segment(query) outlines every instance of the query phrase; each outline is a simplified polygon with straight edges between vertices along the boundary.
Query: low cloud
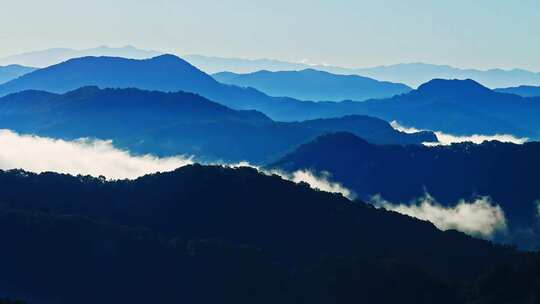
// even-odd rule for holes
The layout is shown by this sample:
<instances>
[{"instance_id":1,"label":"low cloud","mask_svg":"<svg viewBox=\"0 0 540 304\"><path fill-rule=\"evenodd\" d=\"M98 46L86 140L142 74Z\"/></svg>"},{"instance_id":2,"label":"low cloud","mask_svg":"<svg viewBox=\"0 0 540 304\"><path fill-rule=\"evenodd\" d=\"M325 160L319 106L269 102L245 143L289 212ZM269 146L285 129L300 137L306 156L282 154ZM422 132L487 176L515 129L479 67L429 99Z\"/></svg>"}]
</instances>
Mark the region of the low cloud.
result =
<instances>
[{"instance_id":1,"label":"low cloud","mask_svg":"<svg viewBox=\"0 0 540 304\"><path fill-rule=\"evenodd\" d=\"M308 170L299 170L292 173L288 173L277 170L273 170L265 173L275 174L278 175L284 179L292 181L296 183L304 182L310 185L312 188L327 192L335 193L339 193L346 197L350 199L355 199L356 196L354 192L348 189L339 183L331 181L331 175L327 172L323 172L319 174L314 173Z\"/></svg>"},{"instance_id":2,"label":"low cloud","mask_svg":"<svg viewBox=\"0 0 540 304\"><path fill-rule=\"evenodd\" d=\"M356 198L356 194L351 190L339 183L331 180L332 176L329 172L324 171L320 173L316 173L309 170L299 170L291 173L276 169L267 170L257 166L253 165L248 162L240 162L233 164L222 164L233 168L240 167L249 167L257 169L261 173L269 175L277 175L284 179L297 183L303 182L309 184L311 188L332 193L339 193L352 200Z\"/></svg>"},{"instance_id":3,"label":"low cloud","mask_svg":"<svg viewBox=\"0 0 540 304\"><path fill-rule=\"evenodd\" d=\"M424 220L430 221L437 227L442 230L455 229L471 235L486 238L491 238L498 232L503 232L507 230L507 225L505 215L501 207L496 204L488 197L480 197L469 202L462 199L452 207L444 206L435 201L436 200L427 193L425 196L407 204L397 204L389 202L379 196L375 196L370 200L373 205Z\"/></svg>"},{"instance_id":4,"label":"low cloud","mask_svg":"<svg viewBox=\"0 0 540 304\"><path fill-rule=\"evenodd\" d=\"M502 142L518 144L522 144L528 141L528 138L521 138L508 134L482 135L478 134L463 136L454 135L438 131L434 131L435 135L437 136L438 142L427 142L422 144L429 146L450 145L454 143L473 142L471 143L480 144L487 141L498 141ZM407 127L402 125L395 120L391 122L392 127L397 130L406 133L414 133L422 131L430 131L417 129L413 127Z\"/></svg>"},{"instance_id":5,"label":"low cloud","mask_svg":"<svg viewBox=\"0 0 540 304\"><path fill-rule=\"evenodd\" d=\"M109 179L133 179L150 173L171 171L183 166L193 164L192 157L180 156L161 158L150 155L135 156L126 151L114 147L111 140L80 139L69 141L29 135L22 135L9 130L0 130L0 169L6 170L13 169L21 169L32 172L39 173L48 171L76 175L104 176ZM307 183L313 188L328 192L339 193L351 199L355 197L353 192L347 189L340 184L330 181L331 177L329 173L316 174L307 170L302 170L291 173L274 170L264 170L247 162L242 162L234 164L219 164L230 167L252 167L265 174L275 174L283 178L297 183L302 182Z\"/></svg>"},{"instance_id":6,"label":"low cloud","mask_svg":"<svg viewBox=\"0 0 540 304\"><path fill-rule=\"evenodd\" d=\"M9 130L0 130L0 169L21 169L38 173L50 171L75 175L87 175L98 176L102 175L110 179L136 178L143 175L160 171L170 171L182 166L192 163L191 158L182 156L164 158L160 158L149 155L139 156L133 156L128 152L115 148L111 141L84 139L70 141L27 135L21 135Z\"/></svg>"}]
</instances>

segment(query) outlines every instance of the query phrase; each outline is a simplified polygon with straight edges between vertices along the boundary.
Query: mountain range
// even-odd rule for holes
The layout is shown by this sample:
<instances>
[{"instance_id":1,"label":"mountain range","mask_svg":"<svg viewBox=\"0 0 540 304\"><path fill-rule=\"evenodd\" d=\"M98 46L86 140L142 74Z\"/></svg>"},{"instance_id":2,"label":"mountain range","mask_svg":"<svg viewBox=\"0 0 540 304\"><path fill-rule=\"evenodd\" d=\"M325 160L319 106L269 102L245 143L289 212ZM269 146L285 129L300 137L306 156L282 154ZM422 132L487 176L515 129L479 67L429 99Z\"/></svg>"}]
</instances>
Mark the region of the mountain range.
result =
<instances>
[{"instance_id":1,"label":"mountain range","mask_svg":"<svg viewBox=\"0 0 540 304\"><path fill-rule=\"evenodd\" d=\"M293 121L298 111L308 104L289 98L273 98L254 89L221 84L208 75L194 67L180 58L172 55L162 55L149 59L138 60L115 57L87 57L72 59L65 62L35 71L0 86L0 96L25 90L42 90L57 93L63 93L87 86L96 86L104 88L136 88L169 92L184 91L196 93L234 109L261 110L275 119L288 118ZM315 114L313 118L321 118Z\"/></svg>"},{"instance_id":2,"label":"mountain range","mask_svg":"<svg viewBox=\"0 0 540 304\"><path fill-rule=\"evenodd\" d=\"M302 100L323 101L337 101L350 100L361 101L369 99L382 98L386 98L401 94L408 93L412 88L402 84L378 81L373 79L356 75L341 75L310 69L298 71L282 71L278 72L262 71L246 74L238 74L230 72L223 72L211 75L217 80L222 83L245 87L251 87L271 96L279 97L284 96Z\"/></svg>"},{"instance_id":3,"label":"mountain range","mask_svg":"<svg viewBox=\"0 0 540 304\"><path fill-rule=\"evenodd\" d=\"M327 132L348 131L377 144L416 144L438 141L432 131L409 134L397 131L388 123L382 120L365 116L349 116L338 118L286 123L274 121L258 111L233 110L195 94L182 92L170 93L132 89L100 89L96 87L84 87L64 94L58 94L40 91L25 91L0 98L0 127L23 133L55 138L74 139L87 137L113 140L116 145L135 153L168 156L183 154L194 156L201 161L249 161L255 163L262 163L277 159L301 144Z\"/></svg>"},{"instance_id":4,"label":"mountain range","mask_svg":"<svg viewBox=\"0 0 540 304\"><path fill-rule=\"evenodd\" d=\"M356 75L373 78L379 80L405 84L414 88L434 78L447 79L472 79L490 88L498 88L519 86L523 85L540 86L540 73L519 69L504 70L500 69L479 70L458 68L446 65L440 65L425 63L403 63L391 65L362 68L342 67L317 64L296 63L271 59L248 59L215 57L200 55L185 55L184 58L190 63L209 74L213 74L221 72L251 73L263 70L274 71L297 71L307 69L313 69L337 74L350 75ZM108 56L138 59L151 58L162 54L164 52L144 50L131 46L117 47L101 46L94 48L79 50L64 48L55 48L9 56L0 59L0 65L7 65L16 64L41 68L60 63L70 59L89 56Z\"/></svg>"},{"instance_id":5,"label":"mountain range","mask_svg":"<svg viewBox=\"0 0 540 304\"><path fill-rule=\"evenodd\" d=\"M155 51L144 50L131 46L118 47L98 46L100 47L85 49L55 48L18 54L0 58L0 65L16 64L34 67L41 68L53 65L75 58L90 56L104 56L121 57L135 59L142 59L154 57L161 54L161 52Z\"/></svg>"},{"instance_id":6,"label":"mountain range","mask_svg":"<svg viewBox=\"0 0 540 304\"><path fill-rule=\"evenodd\" d=\"M456 231L440 231L429 223L371 206L359 201L350 201L339 195L314 190L303 184L296 184L246 168L233 169L195 165L184 167L172 172L150 175L131 181L107 181L97 178L46 173L38 175L22 171L0 171L0 181L5 189L1 192L0 226L3 248L0 252L0 281L5 291L11 295L41 303L116 303L123 300L131 303L166 302L199 303L224 302L247 303L348 303L352 301L386 303L525 303L539 295L537 290L539 257L472 238ZM511 280L520 287L500 289Z\"/></svg>"},{"instance_id":7,"label":"mountain range","mask_svg":"<svg viewBox=\"0 0 540 304\"><path fill-rule=\"evenodd\" d=\"M364 68L352 68L313 64L297 63L267 59L259 59L253 60L247 59L215 57L196 55L187 55L183 57L192 64L204 71L212 74L220 72L251 73L262 70L275 71L295 71L307 69L314 69L331 73L349 75L353 74L373 78L378 80L402 83L414 88L435 78L446 79L472 79L490 88L507 87L523 85L540 85L540 73L519 69L506 70L500 69L479 70L458 68L446 65L440 65L424 63L403 63L385 66L380 66Z\"/></svg>"},{"instance_id":8,"label":"mountain range","mask_svg":"<svg viewBox=\"0 0 540 304\"><path fill-rule=\"evenodd\" d=\"M540 96L540 86L528 86L522 85L517 87L501 88L495 89L495 91L503 93L507 93L519 95L525 97L536 97Z\"/></svg>"},{"instance_id":9,"label":"mountain range","mask_svg":"<svg viewBox=\"0 0 540 304\"><path fill-rule=\"evenodd\" d=\"M17 78L23 75L31 72L35 70L35 68L18 65L13 64L15 65L1 66L0 67L0 84L4 83Z\"/></svg>"},{"instance_id":10,"label":"mountain range","mask_svg":"<svg viewBox=\"0 0 540 304\"><path fill-rule=\"evenodd\" d=\"M323 118L332 118L355 114L378 117L388 121L396 120L410 126L422 129L442 131L454 134L508 134L535 139L539 138L540 121L536 118L540 115L540 98L527 98L511 94L498 93L487 88L472 80L447 80L437 79L427 82L411 92L386 99L370 100L362 102L347 101L343 102L318 102L302 101L288 97L271 97L254 89L222 84L180 58L172 55L162 55L151 59L139 60L109 57L88 57L75 59L30 73L0 86L0 96L29 89L61 93L90 85L102 87L134 87L151 90L193 92L233 109L242 110L257 110L278 121L296 121Z\"/></svg>"},{"instance_id":11,"label":"mountain range","mask_svg":"<svg viewBox=\"0 0 540 304\"><path fill-rule=\"evenodd\" d=\"M348 133L335 133L324 135L309 143L303 145L271 166L270 167L292 172L298 170L309 169L318 172L328 172L334 180L355 192L360 198L368 200L377 195L395 204L414 204L427 193L437 202L449 207L454 207L460 200L471 201L479 197L489 197L502 208L508 222L508 231L502 237L505 241L518 244L526 248L540 249L540 232L538 202L540 195L540 188L536 186L536 176L540 169L540 143L534 142L519 145L492 141L478 145L470 143L454 144L450 146L427 147L421 146L373 145L358 137Z\"/></svg>"}]
</instances>

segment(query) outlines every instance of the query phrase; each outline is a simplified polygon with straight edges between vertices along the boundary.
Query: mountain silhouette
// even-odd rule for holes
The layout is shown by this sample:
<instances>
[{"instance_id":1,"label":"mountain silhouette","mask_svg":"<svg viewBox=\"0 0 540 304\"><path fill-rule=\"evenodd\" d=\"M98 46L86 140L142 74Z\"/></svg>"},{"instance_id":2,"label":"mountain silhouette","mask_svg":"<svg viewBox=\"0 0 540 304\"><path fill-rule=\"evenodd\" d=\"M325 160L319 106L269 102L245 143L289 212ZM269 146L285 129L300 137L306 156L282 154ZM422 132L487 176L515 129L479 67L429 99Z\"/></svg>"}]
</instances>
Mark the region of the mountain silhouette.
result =
<instances>
[{"instance_id":1,"label":"mountain silhouette","mask_svg":"<svg viewBox=\"0 0 540 304\"><path fill-rule=\"evenodd\" d=\"M295 121L324 118L332 118L350 115L365 115L377 117L389 121L397 120L407 125L422 129L442 131L454 134L510 134L535 139L539 138L540 122L537 118L540 113L540 105L539 98L526 98L515 95L495 92L471 80L433 80L408 93L395 96L391 98L358 102L351 101L339 102L321 102L301 101L287 97L271 97L254 89L222 84L180 58L172 55L163 55L150 59L138 60L108 57L90 57L74 59L57 65L35 71L0 86L0 96L29 89L60 93L91 85L100 87L125 88L134 87L142 89L171 92L180 90L195 93L233 109L242 110L256 110L262 112L274 120L285 121Z\"/></svg>"},{"instance_id":2,"label":"mountain silhouette","mask_svg":"<svg viewBox=\"0 0 540 304\"><path fill-rule=\"evenodd\" d=\"M17 64L42 68L57 64L75 58L91 56L104 56L121 57L135 59L144 59L154 57L160 55L160 52L139 49L130 45L122 47L115 47L101 46L94 48L78 50L67 48L55 48L13 55L1 58L0 59L0 65Z\"/></svg>"},{"instance_id":3,"label":"mountain silhouette","mask_svg":"<svg viewBox=\"0 0 540 304\"><path fill-rule=\"evenodd\" d=\"M252 87L271 96L286 96L302 100L323 101L334 101L351 100L360 101L368 99L382 98L386 98L409 92L411 89L405 85L396 83L383 82L368 78L355 75L338 75L312 69L306 69L299 71L286 71L278 72L262 71L246 74L237 74L229 72L223 72L211 75L217 80L222 83L235 85L243 87Z\"/></svg>"},{"instance_id":4,"label":"mountain silhouette","mask_svg":"<svg viewBox=\"0 0 540 304\"><path fill-rule=\"evenodd\" d=\"M286 118L293 120L297 117L297 113L310 106L309 104L289 98L272 98L254 89L225 85L218 82L211 77L180 58L172 55L162 55L149 59L138 60L113 57L87 57L72 59L62 63L38 70L13 81L0 85L0 96L25 90L40 90L58 93L64 93L85 86L97 86L101 88L136 88L169 92L182 90L199 94L207 98L235 109L259 110L275 119ZM313 118L320 118L314 114Z\"/></svg>"},{"instance_id":5,"label":"mountain silhouette","mask_svg":"<svg viewBox=\"0 0 540 304\"><path fill-rule=\"evenodd\" d=\"M149 153L164 156L183 154L192 155L201 160L246 161L261 163L277 159L301 144L328 132L349 131L374 143L413 144L437 141L435 135L430 132L408 134L396 131L386 122L380 119L363 116L355 116L290 123L275 122L260 112L233 110L195 94L182 92L168 93L135 89L100 89L96 87L84 87L61 95L40 91L25 91L0 98L0 128L6 128L22 133L56 138L73 139L84 137L112 139L116 145L136 153Z\"/></svg>"},{"instance_id":6,"label":"mountain silhouette","mask_svg":"<svg viewBox=\"0 0 540 304\"><path fill-rule=\"evenodd\" d=\"M536 97L540 96L540 86L517 86L519 87L499 88L494 90L501 93L506 93L515 94L524 97Z\"/></svg>"},{"instance_id":7,"label":"mountain silhouette","mask_svg":"<svg viewBox=\"0 0 540 304\"><path fill-rule=\"evenodd\" d=\"M432 79L440 78L443 79L473 79L485 86L492 88L512 86L523 84L540 84L540 73L537 73L521 69L513 69L509 70L497 69L482 70L474 69L463 69L445 65L438 65L422 63L407 63L403 64L399 64L369 68L363 68L354 70L359 74L378 79L403 83L407 84L412 87L416 87Z\"/></svg>"},{"instance_id":8,"label":"mountain silhouette","mask_svg":"<svg viewBox=\"0 0 540 304\"><path fill-rule=\"evenodd\" d=\"M483 285L474 286L479 292L467 292L470 285L490 277L489 283L507 282L487 272L510 263L516 273L524 271L516 266L527 260L538 263L533 257L452 231L442 232L429 223L374 207L358 201L352 202L339 195L314 190L303 184L295 184L275 176L264 175L251 168L234 169L193 165L167 173L148 175L132 181L107 181L97 178L46 173L39 175L17 170L0 172L0 180L4 186L0 211L0 234L4 243L0 255L0 281L10 281L6 288L13 294L22 294L39 302L74 303L115 303L126 300L131 303L165 302L202 303L221 301L240 303L330 303L349 303L351 299L363 302L396 303L432 303L435 297L439 303L473 303L496 292L481 293ZM522 285L530 293L537 294L533 286ZM510 295L521 289L508 288ZM534 280L538 274L525 277Z\"/></svg>"},{"instance_id":9,"label":"mountain silhouette","mask_svg":"<svg viewBox=\"0 0 540 304\"><path fill-rule=\"evenodd\" d=\"M320 172L329 172L334 180L352 190L363 199L369 199L377 194L394 203L408 203L423 196L427 192L439 202L451 207L461 199L470 200L478 196L488 196L501 206L509 222L509 231L503 240L518 243L527 248L540 248L539 237L540 230L537 224L537 200L540 195L540 190L535 184L535 177L540 168L538 156L540 152L540 143L534 142L519 145L496 142L488 142L478 145L467 143L435 147L416 146L374 145L349 133L335 133L322 136L311 142L303 145L271 166L292 172L297 170L310 169Z\"/></svg>"},{"instance_id":10,"label":"mountain silhouette","mask_svg":"<svg viewBox=\"0 0 540 304\"><path fill-rule=\"evenodd\" d=\"M448 65L440 65L425 63L403 63L391 65L362 68L343 67L315 64L298 63L268 59L260 59L252 60L248 59L215 57L196 55L186 55L185 59L207 73L229 72L242 73L251 73L263 70L274 71L296 71L306 69L314 69L342 75L356 75L373 78L379 80L405 84L414 88L432 79L438 78L443 79L473 79L490 88L509 87L523 85L540 85L540 73L519 69L504 70L500 69L491 69L485 70L456 68Z\"/></svg>"},{"instance_id":11,"label":"mountain silhouette","mask_svg":"<svg viewBox=\"0 0 540 304\"><path fill-rule=\"evenodd\" d=\"M31 72L35 70L35 68L28 67L19 65L9 65L7 66L0 66L0 84L4 83L17 78L23 75Z\"/></svg>"}]
</instances>

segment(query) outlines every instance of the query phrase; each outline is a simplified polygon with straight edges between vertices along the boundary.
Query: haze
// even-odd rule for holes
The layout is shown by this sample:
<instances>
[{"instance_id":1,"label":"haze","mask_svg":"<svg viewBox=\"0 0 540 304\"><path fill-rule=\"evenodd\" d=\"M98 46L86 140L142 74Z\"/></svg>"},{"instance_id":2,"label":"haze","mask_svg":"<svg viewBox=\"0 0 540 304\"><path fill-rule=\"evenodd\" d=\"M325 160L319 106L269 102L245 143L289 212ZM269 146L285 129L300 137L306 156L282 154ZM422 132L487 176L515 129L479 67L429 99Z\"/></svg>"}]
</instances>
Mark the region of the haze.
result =
<instances>
[{"instance_id":1,"label":"haze","mask_svg":"<svg viewBox=\"0 0 540 304\"><path fill-rule=\"evenodd\" d=\"M511 1L501 0L455 1L401 0L371 1L344 0L328 1L299 0L293 2L284 0L266 1L233 0L224 2L204 0L193 1L179 0L142 1L138 0L106 0L84 1L62 0L39 1L35 0L3 0L0 12L0 57L35 50L56 47L90 48L99 45L117 46L131 44L144 48L179 54L199 54L251 58L267 57L291 61L303 61L343 66L360 67L407 62L424 62L470 68L522 68L540 72L540 40L536 37L540 24L540 3L536 0ZM94 18L99 15L99 22Z\"/></svg>"}]
</instances>

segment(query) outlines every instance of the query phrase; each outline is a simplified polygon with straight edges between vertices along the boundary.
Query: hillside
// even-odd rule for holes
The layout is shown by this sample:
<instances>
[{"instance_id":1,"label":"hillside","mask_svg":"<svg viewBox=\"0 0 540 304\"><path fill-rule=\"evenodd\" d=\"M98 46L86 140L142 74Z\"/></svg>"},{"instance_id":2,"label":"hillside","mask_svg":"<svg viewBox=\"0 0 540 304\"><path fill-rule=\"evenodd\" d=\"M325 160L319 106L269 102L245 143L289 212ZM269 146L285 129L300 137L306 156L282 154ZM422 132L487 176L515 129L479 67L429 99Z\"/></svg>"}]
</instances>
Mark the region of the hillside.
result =
<instances>
[{"instance_id":1,"label":"hillside","mask_svg":"<svg viewBox=\"0 0 540 304\"><path fill-rule=\"evenodd\" d=\"M0 172L0 181L6 187L1 196L0 225L4 248L0 253L1 272L0 282L7 282L12 294L22 294L44 301L91 303L112 303L121 299L137 303L172 300L205 303L209 301L234 299L239 303L295 303L300 299L313 303L345 303L344 299L373 300L378 298L380 303L392 303L398 298L404 303L432 303L434 297L446 303L457 303L461 293L450 282L464 282L477 277L494 265L512 261L515 251L472 238L454 231L442 232L429 223L348 200L340 196L313 190L305 185L298 185L275 176L265 176L250 168L231 169L193 165L169 173L150 175L131 181L108 182L90 177L76 177L51 173L37 175L21 171ZM396 285L388 285L389 281L402 282ZM385 295L381 294L382 290L393 291Z\"/></svg>"}]
</instances>

